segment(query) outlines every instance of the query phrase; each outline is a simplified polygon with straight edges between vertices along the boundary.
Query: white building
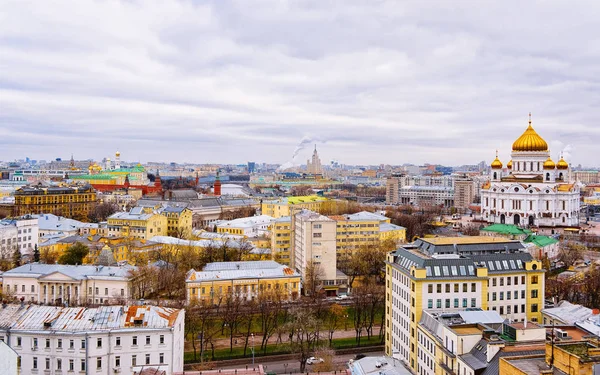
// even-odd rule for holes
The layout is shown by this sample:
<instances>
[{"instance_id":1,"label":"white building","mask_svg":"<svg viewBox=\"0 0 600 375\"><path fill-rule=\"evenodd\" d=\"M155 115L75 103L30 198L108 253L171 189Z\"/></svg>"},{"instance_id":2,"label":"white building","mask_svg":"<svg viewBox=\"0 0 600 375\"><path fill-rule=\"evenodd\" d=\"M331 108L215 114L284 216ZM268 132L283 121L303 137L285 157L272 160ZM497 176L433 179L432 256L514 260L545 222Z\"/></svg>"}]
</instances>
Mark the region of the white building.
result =
<instances>
[{"instance_id":1,"label":"white building","mask_svg":"<svg viewBox=\"0 0 600 375\"><path fill-rule=\"evenodd\" d=\"M37 218L28 215L19 218L0 220L0 253L3 258L10 257L14 252L18 248L22 256L31 257L38 242L39 230Z\"/></svg>"},{"instance_id":2,"label":"white building","mask_svg":"<svg viewBox=\"0 0 600 375\"><path fill-rule=\"evenodd\" d=\"M18 364L18 353L8 346L4 341L0 341L0 374L7 375L19 375Z\"/></svg>"},{"instance_id":3,"label":"white building","mask_svg":"<svg viewBox=\"0 0 600 375\"><path fill-rule=\"evenodd\" d=\"M235 219L227 221L222 221L216 224L218 234L219 233L227 233L249 237L255 237L267 234L270 226L276 219L268 215L255 216Z\"/></svg>"},{"instance_id":4,"label":"white building","mask_svg":"<svg viewBox=\"0 0 600 375\"><path fill-rule=\"evenodd\" d=\"M446 207L452 207L454 204L454 190L452 187L444 186L404 186L398 190L398 203L403 204L407 204L419 206L438 205L442 205Z\"/></svg>"},{"instance_id":5,"label":"white building","mask_svg":"<svg viewBox=\"0 0 600 375\"><path fill-rule=\"evenodd\" d=\"M5 293L18 299L22 298L26 301L37 302L47 304L58 304L67 303L71 305L77 305L87 303L95 304L112 303L128 301L132 295L130 271L137 267L131 266L109 267L102 266L45 264L31 263L7 271L2 274L3 286Z\"/></svg>"},{"instance_id":6,"label":"white building","mask_svg":"<svg viewBox=\"0 0 600 375\"><path fill-rule=\"evenodd\" d=\"M39 215L32 215L37 217L37 223L39 227L39 243L43 243L49 238L65 238L73 235L82 234L89 234L90 231L98 228L98 224L92 223L84 223L76 220L50 214L41 214Z\"/></svg>"},{"instance_id":7,"label":"white building","mask_svg":"<svg viewBox=\"0 0 600 375\"><path fill-rule=\"evenodd\" d=\"M482 186L481 190L482 210L483 219L491 223L511 224L527 226L550 227L579 227L580 193L579 185L571 177L570 165L562 157L556 164L550 157L550 153L546 141L539 136L532 127L530 118L529 126L523 134L513 143L511 157L505 170L497 155L491 166L490 181Z\"/></svg>"},{"instance_id":8,"label":"white building","mask_svg":"<svg viewBox=\"0 0 600 375\"><path fill-rule=\"evenodd\" d=\"M50 375L69 374L115 374L130 375L145 369L153 368L171 374L183 371L184 335L184 310L152 306L106 306L95 308L74 307L70 308L32 305L6 305L0 311L0 338L8 344L21 358L19 371L24 374L34 374L41 373Z\"/></svg>"}]
</instances>

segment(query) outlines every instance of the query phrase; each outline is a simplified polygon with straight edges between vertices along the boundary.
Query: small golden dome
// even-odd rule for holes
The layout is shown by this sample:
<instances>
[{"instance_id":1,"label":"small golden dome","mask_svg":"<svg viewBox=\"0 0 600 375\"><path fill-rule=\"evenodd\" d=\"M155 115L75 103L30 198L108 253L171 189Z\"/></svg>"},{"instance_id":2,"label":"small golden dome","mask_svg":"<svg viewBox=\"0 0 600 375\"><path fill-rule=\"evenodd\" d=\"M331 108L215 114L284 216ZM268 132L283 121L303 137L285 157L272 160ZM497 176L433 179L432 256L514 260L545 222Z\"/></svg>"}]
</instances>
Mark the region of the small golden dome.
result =
<instances>
[{"instance_id":1,"label":"small golden dome","mask_svg":"<svg viewBox=\"0 0 600 375\"><path fill-rule=\"evenodd\" d=\"M496 151L496 157L494 160L491 164L491 168L494 169L502 169L503 165L501 161L499 160L498 155L498 151Z\"/></svg>"},{"instance_id":2,"label":"small golden dome","mask_svg":"<svg viewBox=\"0 0 600 375\"><path fill-rule=\"evenodd\" d=\"M544 139L535 131L531 125L531 114L529 114L529 125L525 132L513 143L512 148L513 151L548 151L548 145Z\"/></svg>"},{"instance_id":3,"label":"small golden dome","mask_svg":"<svg viewBox=\"0 0 600 375\"><path fill-rule=\"evenodd\" d=\"M115 155L116 157L120 157L120 152L118 151L116 151Z\"/></svg>"},{"instance_id":4,"label":"small golden dome","mask_svg":"<svg viewBox=\"0 0 600 375\"><path fill-rule=\"evenodd\" d=\"M545 169L546 169L550 170L555 169L556 165L549 156L548 159L544 162L543 167Z\"/></svg>"},{"instance_id":5,"label":"small golden dome","mask_svg":"<svg viewBox=\"0 0 600 375\"><path fill-rule=\"evenodd\" d=\"M565 161L563 157L561 157L561 158L556 165L556 168L561 170L568 169L569 167L568 163Z\"/></svg>"},{"instance_id":6,"label":"small golden dome","mask_svg":"<svg viewBox=\"0 0 600 375\"><path fill-rule=\"evenodd\" d=\"M513 169L512 168L513 163L511 159L507 164L507 168L509 169Z\"/></svg>"}]
</instances>

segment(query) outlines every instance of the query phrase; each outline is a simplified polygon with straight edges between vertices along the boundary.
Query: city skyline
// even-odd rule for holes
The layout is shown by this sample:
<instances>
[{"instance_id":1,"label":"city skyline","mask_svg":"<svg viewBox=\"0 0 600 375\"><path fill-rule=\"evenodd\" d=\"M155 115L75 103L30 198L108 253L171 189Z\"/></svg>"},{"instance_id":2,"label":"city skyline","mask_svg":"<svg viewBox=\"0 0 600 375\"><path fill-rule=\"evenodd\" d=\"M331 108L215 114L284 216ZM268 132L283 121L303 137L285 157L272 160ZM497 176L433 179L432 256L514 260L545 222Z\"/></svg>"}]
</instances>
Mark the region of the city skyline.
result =
<instances>
[{"instance_id":1,"label":"city skyline","mask_svg":"<svg viewBox=\"0 0 600 375\"><path fill-rule=\"evenodd\" d=\"M600 138L600 128L595 124L599 87L596 78L597 43L600 6L545 2L541 5L510 2L474 7L468 2L414 4L390 2L299 3L256 1L251 8L235 2L117 2L63 1L47 5L7 2L0 5L0 52L4 74L0 79L1 160L12 160L19 157L52 160L57 157L101 160L120 150L125 160L238 164L250 160L281 164L289 163L298 145L306 139L310 143L295 159L296 164L304 164L316 142L324 166L332 159L344 164L430 164L459 165L493 161L497 149L503 163L509 162L511 145L527 127L528 113L532 112L533 127L548 143L553 159L563 151L572 165L600 166L600 155L594 148Z\"/></svg>"}]
</instances>

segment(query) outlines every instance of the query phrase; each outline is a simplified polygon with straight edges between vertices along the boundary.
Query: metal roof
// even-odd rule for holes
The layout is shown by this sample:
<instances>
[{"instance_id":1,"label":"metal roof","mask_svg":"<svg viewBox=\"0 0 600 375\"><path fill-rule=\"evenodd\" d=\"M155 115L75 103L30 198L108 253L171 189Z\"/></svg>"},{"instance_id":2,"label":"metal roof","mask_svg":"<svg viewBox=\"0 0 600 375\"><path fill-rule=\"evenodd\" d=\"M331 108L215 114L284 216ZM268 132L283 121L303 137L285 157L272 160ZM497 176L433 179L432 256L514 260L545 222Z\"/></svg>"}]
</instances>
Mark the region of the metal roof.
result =
<instances>
[{"instance_id":1,"label":"metal roof","mask_svg":"<svg viewBox=\"0 0 600 375\"><path fill-rule=\"evenodd\" d=\"M80 265L70 265L48 264L31 263L6 271L3 275L4 278L9 277L30 277L39 278L48 276L54 273L59 273L77 280L100 278L109 278L120 279L129 278L130 271L137 269L137 267L128 265L116 267L104 266Z\"/></svg>"},{"instance_id":2,"label":"metal roof","mask_svg":"<svg viewBox=\"0 0 600 375\"><path fill-rule=\"evenodd\" d=\"M256 279L300 277L300 274L285 265L281 265L273 261L259 261L255 262L219 262L207 265L203 271L190 271L186 280L189 283L207 281L238 280L247 279Z\"/></svg>"}]
</instances>

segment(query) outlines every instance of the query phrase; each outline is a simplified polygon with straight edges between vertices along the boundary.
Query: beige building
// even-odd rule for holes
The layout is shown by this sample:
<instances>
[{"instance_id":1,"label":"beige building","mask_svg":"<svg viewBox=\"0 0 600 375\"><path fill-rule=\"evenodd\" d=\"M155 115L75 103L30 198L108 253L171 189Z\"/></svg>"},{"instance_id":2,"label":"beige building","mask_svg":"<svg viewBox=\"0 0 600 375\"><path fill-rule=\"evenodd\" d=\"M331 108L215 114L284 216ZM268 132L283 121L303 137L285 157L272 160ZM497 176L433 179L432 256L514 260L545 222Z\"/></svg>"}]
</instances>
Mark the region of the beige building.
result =
<instances>
[{"instance_id":1,"label":"beige building","mask_svg":"<svg viewBox=\"0 0 600 375\"><path fill-rule=\"evenodd\" d=\"M600 183L600 171L573 171L572 173L573 179L578 181L584 184L596 184Z\"/></svg>"},{"instance_id":2,"label":"beige building","mask_svg":"<svg viewBox=\"0 0 600 375\"><path fill-rule=\"evenodd\" d=\"M131 282L130 271L135 270L134 266L108 267L98 266L46 264L30 263L2 273L4 294L19 299L24 298L24 301L48 304L63 304L67 302L70 306L84 304L98 304L123 302L131 299Z\"/></svg>"},{"instance_id":3,"label":"beige building","mask_svg":"<svg viewBox=\"0 0 600 375\"><path fill-rule=\"evenodd\" d=\"M302 277L303 282L306 287L307 280L311 275L311 265L315 265L314 266L322 283L322 287L328 295L335 295L340 288L346 286L348 278L337 270L336 253L337 221L309 210L303 210L293 216L292 224L293 230L293 244L291 258L292 263L291 265Z\"/></svg>"},{"instance_id":4,"label":"beige building","mask_svg":"<svg viewBox=\"0 0 600 375\"><path fill-rule=\"evenodd\" d=\"M458 178L454 181L454 207L458 209L460 213L463 212L473 203L475 195L475 188L474 183L472 179L465 176L466 177Z\"/></svg>"},{"instance_id":5,"label":"beige building","mask_svg":"<svg viewBox=\"0 0 600 375\"><path fill-rule=\"evenodd\" d=\"M399 203L399 192L401 188L407 184L407 176L403 174L393 174L386 179L386 204L395 204Z\"/></svg>"}]
</instances>

